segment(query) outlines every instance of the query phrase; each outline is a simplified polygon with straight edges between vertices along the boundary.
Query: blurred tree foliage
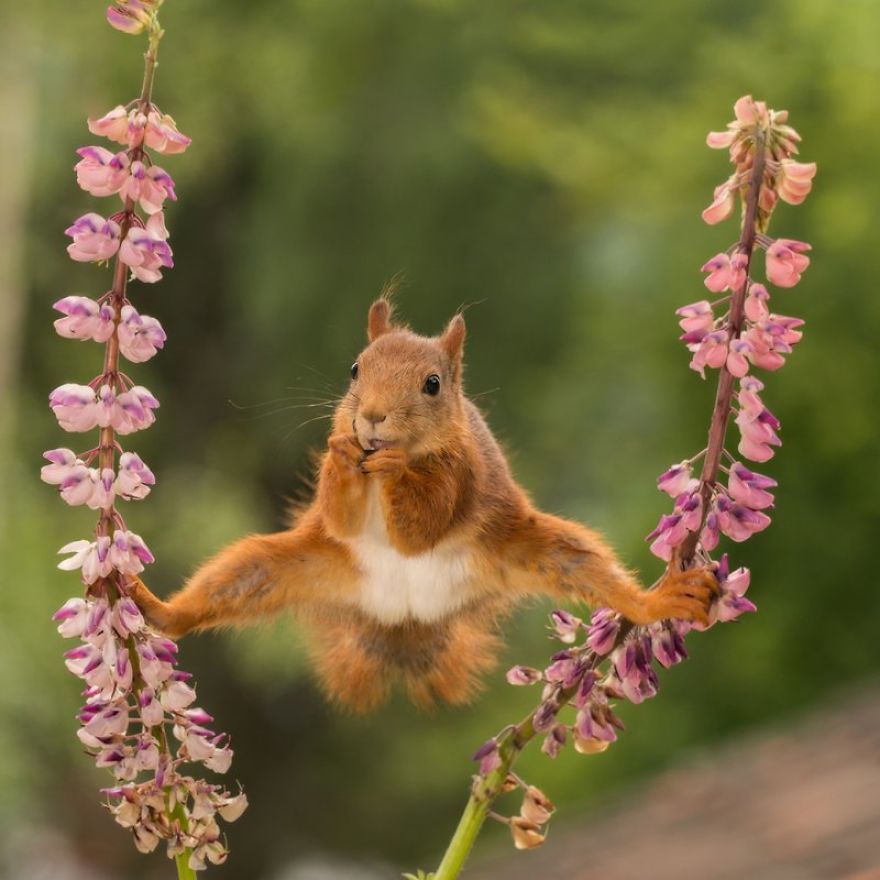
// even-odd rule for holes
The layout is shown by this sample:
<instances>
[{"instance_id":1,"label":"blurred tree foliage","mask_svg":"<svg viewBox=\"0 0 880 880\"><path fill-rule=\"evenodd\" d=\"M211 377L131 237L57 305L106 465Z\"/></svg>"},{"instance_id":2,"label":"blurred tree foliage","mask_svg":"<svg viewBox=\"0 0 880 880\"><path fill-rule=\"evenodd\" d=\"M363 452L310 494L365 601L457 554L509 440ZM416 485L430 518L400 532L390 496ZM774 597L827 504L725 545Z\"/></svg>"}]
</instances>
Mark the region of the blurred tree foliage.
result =
<instances>
[{"instance_id":1,"label":"blurred tree foliage","mask_svg":"<svg viewBox=\"0 0 880 880\"><path fill-rule=\"evenodd\" d=\"M692 640L693 661L664 677L661 698L624 714L631 727L619 745L601 758L529 756L523 767L570 815L679 753L821 698L843 682L877 671L879 593L870 577L880 504L877 427L879 310L874 267L880 16L872 2L582 2L261 0L170 0L155 99L195 141L190 153L165 163L177 180L180 203L168 211L177 265L160 285L134 287L136 305L162 320L170 336L165 353L133 372L163 400L157 426L131 442L160 476L158 488L129 518L159 557L150 580L166 592L209 553L245 532L279 528L288 499L301 491L326 430L325 414L363 340L366 309L386 278L405 273L399 311L419 330L435 333L458 306L468 305L468 386L509 448L514 469L542 505L607 530L627 558L653 578L657 568L641 540L665 508L652 486L657 472L701 447L714 389L687 370L672 311L703 295L699 265L735 237L733 226L707 228L698 215L727 171L726 157L703 147L705 132L726 124L733 100L747 91L789 110L820 176L804 208L779 210L774 231L813 242L815 261L798 288L775 295L777 310L806 317L808 334L786 369L769 380L766 400L783 421L785 447L766 469L781 481L773 528L732 554L751 568L759 615ZM65 443L44 403L48 390L65 381L87 381L98 370L98 349L54 337L50 304L64 293L100 293L101 273L66 260L63 227L94 204L69 173L76 147L92 141L83 121L134 95L140 78L139 43L108 31L99 5L40 0L9 10L3 74L29 82L3 123L31 125L32 154L4 167L28 173L29 199L20 261L25 280L2 294L25 303L11 387L0 389L13 438L4 460L4 588L0 599L0 823L13 838L29 827L60 828L93 876L166 877L164 860L140 858L96 802L106 777L80 755L75 737L76 684L60 663L63 645L47 618L78 586L73 576L52 570L56 547L88 533L94 516L64 507L37 478L41 450ZM276 877L284 864L317 851L360 862L430 866L466 797L472 747L529 708L533 694L505 687L499 670L482 702L468 710L419 715L400 700L372 719L347 718L323 704L309 678L294 625L284 622L263 631L186 639L183 665L196 673L202 702L235 737L237 777L246 785L253 808L233 829L228 878ZM549 651L540 607L510 624L508 661L540 663Z\"/></svg>"}]
</instances>

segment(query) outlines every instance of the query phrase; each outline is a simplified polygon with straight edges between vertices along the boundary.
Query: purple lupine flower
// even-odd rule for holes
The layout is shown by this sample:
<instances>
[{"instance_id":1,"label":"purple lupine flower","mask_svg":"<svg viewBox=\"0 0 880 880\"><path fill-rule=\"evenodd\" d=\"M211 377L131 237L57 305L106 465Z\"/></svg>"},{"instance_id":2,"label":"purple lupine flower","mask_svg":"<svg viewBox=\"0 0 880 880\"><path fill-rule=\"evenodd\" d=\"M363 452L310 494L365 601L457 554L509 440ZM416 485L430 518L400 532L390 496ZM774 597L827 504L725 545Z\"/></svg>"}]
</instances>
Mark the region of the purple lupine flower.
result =
<instances>
[{"instance_id":1,"label":"purple lupine flower","mask_svg":"<svg viewBox=\"0 0 880 880\"><path fill-rule=\"evenodd\" d=\"M150 491L155 482L154 474L138 455L132 452L125 452L119 458L119 470L114 485L114 490L119 497L126 499L143 499Z\"/></svg>"},{"instance_id":2,"label":"purple lupine flower","mask_svg":"<svg viewBox=\"0 0 880 880\"><path fill-rule=\"evenodd\" d=\"M541 747L542 752L551 758L555 758L564 747L567 739L567 729L565 725L561 724L555 724L550 730L545 737Z\"/></svg>"},{"instance_id":3,"label":"purple lupine flower","mask_svg":"<svg viewBox=\"0 0 880 880\"><path fill-rule=\"evenodd\" d=\"M517 686L521 686L534 684L542 679L542 674L540 670L520 665L510 668L506 674L506 679L509 684Z\"/></svg>"},{"instance_id":4,"label":"purple lupine flower","mask_svg":"<svg viewBox=\"0 0 880 880\"><path fill-rule=\"evenodd\" d=\"M501 765L501 759L499 753L497 740L494 737L488 740L475 751L471 759L479 764L479 773L484 776L489 774Z\"/></svg>"},{"instance_id":5,"label":"purple lupine flower","mask_svg":"<svg viewBox=\"0 0 880 880\"><path fill-rule=\"evenodd\" d=\"M602 608L593 613L586 643L590 649L599 655L607 654L612 648L620 627L620 616L611 610Z\"/></svg>"}]
</instances>

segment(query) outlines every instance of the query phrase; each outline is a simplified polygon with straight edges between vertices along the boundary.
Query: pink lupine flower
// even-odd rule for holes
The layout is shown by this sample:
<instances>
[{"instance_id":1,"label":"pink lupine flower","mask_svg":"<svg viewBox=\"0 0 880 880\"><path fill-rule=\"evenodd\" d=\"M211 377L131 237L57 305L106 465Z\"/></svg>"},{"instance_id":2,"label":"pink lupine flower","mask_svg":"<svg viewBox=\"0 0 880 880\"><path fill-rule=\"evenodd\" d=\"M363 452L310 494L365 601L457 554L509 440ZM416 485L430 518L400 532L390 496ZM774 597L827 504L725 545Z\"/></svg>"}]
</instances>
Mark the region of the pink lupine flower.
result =
<instances>
[{"instance_id":1,"label":"pink lupine flower","mask_svg":"<svg viewBox=\"0 0 880 880\"><path fill-rule=\"evenodd\" d=\"M769 294L764 285L755 283L750 286L749 291L744 304L746 318L750 321L757 322L767 319L769 316L769 310L767 304L769 301Z\"/></svg>"},{"instance_id":2,"label":"pink lupine flower","mask_svg":"<svg viewBox=\"0 0 880 880\"><path fill-rule=\"evenodd\" d=\"M64 233L73 238L73 242L66 249L73 260L81 262L98 262L107 260L115 254L119 248L120 226L112 220L107 220L95 213L89 213L78 218Z\"/></svg>"},{"instance_id":3,"label":"pink lupine flower","mask_svg":"<svg viewBox=\"0 0 880 880\"><path fill-rule=\"evenodd\" d=\"M731 146L737 134L736 128L729 128L728 130L721 132L712 131L707 135L706 142L709 147L713 149L723 149Z\"/></svg>"},{"instance_id":4,"label":"pink lupine flower","mask_svg":"<svg viewBox=\"0 0 880 880\"><path fill-rule=\"evenodd\" d=\"M689 364L690 368L700 373L701 377L705 379L705 367L719 368L725 364L728 356L728 330L717 330L708 334L698 343L689 346L694 353Z\"/></svg>"},{"instance_id":5,"label":"pink lupine flower","mask_svg":"<svg viewBox=\"0 0 880 880\"><path fill-rule=\"evenodd\" d=\"M741 440L737 450L744 456L752 461L765 462L774 456L773 446L781 446L781 441L776 433L780 426L778 419L763 405L758 393L765 386L754 377L748 376L741 379L739 395L740 410L735 420L740 429Z\"/></svg>"},{"instance_id":6,"label":"pink lupine flower","mask_svg":"<svg viewBox=\"0 0 880 880\"><path fill-rule=\"evenodd\" d=\"M128 144L129 136L129 113L122 105L118 105L103 116L97 119L88 118L88 128L92 133L122 144Z\"/></svg>"},{"instance_id":7,"label":"pink lupine flower","mask_svg":"<svg viewBox=\"0 0 880 880\"><path fill-rule=\"evenodd\" d=\"M704 280L705 286L711 291L717 293L724 291L729 288L730 270L731 266L730 257L725 253L719 253L708 261L701 267L701 271L709 273Z\"/></svg>"},{"instance_id":8,"label":"pink lupine flower","mask_svg":"<svg viewBox=\"0 0 880 880\"><path fill-rule=\"evenodd\" d=\"M144 386L134 386L116 397L116 410L111 424L119 434L125 435L148 427L155 422L154 409L158 408L159 402Z\"/></svg>"},{"instance_id":9,"label":"pink lupine flower","mask_svg":"<svg viewBox=\"0 0 880 880\"><path fill-rule=\"evenodd\" d=\"M145 626L145 621L137 605L128 596L123 596L114 604L111 615L112 626L114 631L120 639L124 639L143 630Z\"/></svg>"},{"instance_id":10,"label":"pink lupine flower","mask_svg":"<svg viewBox=\"0 0 880 880\"><path fill-rule=\"evenodd\" d=\"M530 667L520 666L513 666L506 674L506 679L509 684L519 686L531 685L541 680L542 676L541 671Z\"/></svg>"},{"instance_id":11,"label":"pink lupine flower","mask_svg":"<svg viewBox=\"0 0 880 880\"><path fill-rule=\"evenodd\" d=\"M727 181L714 189L714 201L702 212L702 218L708 225L714 225L728 218L733 211L735 200L731 181Z\"/></svg>"},{"instance_id":12,"label":"pink lupine flower","mask_svg":"<svg viewBox=\"0 0 880 880\"><path fill-rule=\"evenodd\" d=\"M64 638L78 637L82 635L89 616L90 610L89 604L81 597L75 597L68 600L52 617L52 621L60 621L57 630Z\"/></svg>"},{"instance_id":13,"label":"pink lupine flower","mask_svg":"<svg viewBox=\"0 0 880 880\"><path fill-rule=\"evenodd\" d=\"M751 471L739 462L732 462L729 471L728 491L733 500L755 510L761 510L772 506L774 502L774 496L767 490L777 486L777 482L771 478Z\"/></svg>"},{"instance_id":14,"label":"pink lupine flower","mask_svg":"<svg viewBox=\"0 0 880 880\"><path fill-rule=\"evenodd\" d=\"M705 299L680 308L676 310L676 314L682 317L679 324L684 332L682 340L689 343L699 341L708 333L712 331L714 324L714 315L711 304Z\"/></svg>"},{"instance_id":15,"label":"pink lupine flower","mask_svg":"<svg viewBox=\"0 0 880 880\"><path fill-rule=\"evenodd\" d=\"M717 547L720 539L717 516L714 507L710 507L704 526L700 534L700 544L705 551L709 552Z\"/></svg>"},{"instance_id":16,"label":"pink lupine flower","mask_svg":"<svg viewBox=\"0 0 880 880\"><path fill-rule=\"evenodd\" d=\"M109 385L103 384L97 389L97 394L89 388L92 398L90 402L85 400L85 394L77 390L89 386L70 386L73 390L69 392L67 397L61 397L62 402L82 398L84 402L80 405L93 421L87 428L70 428L66 430L86 430L97 425L104 427L112 427L120 434L125 435L147 427L155 421L153 410L159 406L159 402L144 386L134 386L130 389L117 395ZM63 411L69 421L77 417L72 404ZM50 395L50 403L61 423L60 406L55 405ZM79 418L82 423L86 423L86 414ZM62 390L57 388L53 395ZM69 409L73 414L68 414Z\"/></svg>"},{"instance_id":17,"label":"pink lupine flower","mask_svg":"<svg viewBox=\"0 0 880 880\"><path fill-rule=\"evenodd\" d=\"M551 613L550 618L557 638L564 643L570 644L574 642L576 638L583 626L582 621L565 610L557 609Z\"/></svg>"},{"instance_id":18,"label":"pink lupine flower","mask_svg":"<svg viewBox=\"0 0 880 880\"><path fill-rule=\"evenodd\" d=\"M769 281L779 287L787 288L796 285L811 261L803 252L811 250L810 244L794 240L778 239L766 251L766 273Z\"/></svg>"},{"instance_id":19,"label":"pink lupine flower","mask_svg":"<svg viewBox=\"0 0 880 880\"><path fill-rule=\"evenodd\" d=\"M181 153L191 144L191 139L178 131L175 121L171 116L154 109L147 115L145 131L145 140L147 147L166 155Z\"/></svg>"},{"instance_id":20,"label":"pink lupine flower","mask_svg":"<svg viewBox=\"0 0 880 880\"><path fill-rule=\"evenodd\" d=\"M100 578L107 577L112 569L112 564L109 557L110 547L110 538L106 536L100 536L94 541L80 540L69 543L60 549L58 553L72 553L73 555L59 563L57 567L62 570L71 570L80 569L83 582L90 585Z\"/></svg>"},{"instance_id":21,"label":"pink lupine flower","mask_svg":"<svg viewBox=\"0 0 880 880\"><path fill-rule=\"evenodd\" d=\"M662 515L657 527L645 539L651 541L650 549L653 554L666 561L671 559L674 548L684 540L687 534L687 530L683 522L683 516L679 514Z\"/></svg>"},{"instance_id":22,"label":"pink lupine flower","mask_svg":"<svg viewBox=\"0 0 880 880\"><path fill-rule=\"evenodd\" d=\"M750 584L750 574L749 569L742 567L730 573L727 554L723 554L716 574L720 585L720 596L710 605L709 614L710 626L716 622L724 622L736 619L740 614L757 611L756 606L744 596Z\"/></svg>"},{"instance_id":23,"label":"pink lupine flower","mask_svg":"<svg viewBox=\"0 0 880 880\"><path fill-rule=\"evenodd\" d=\"M739 338L731 340L726 361L726 368L735 377L744 377L748 371L749 367L747 358L751 358L753 351L753 345L746 339Z\"/></svg>"},{"instance_id":24,"label":"pink lupine flower","mask_svg":"<svg viewBox=\"0 0 880 880\"><path fill-rule=\"evenodd\" d=\"M692 476L692 466L690 461L686 460L678 464L674 465L658 477L657 482L658 489L675 498L684 493L692 492L698 482Z\"/></svg>"},{"instance_id":25,"label":"pink lupine flower","mask_svg":"<svg viewBox=\"0 0 880 880\"><path fill-rule=\"evenodd\" d=\"M74 166L78 183L82 189L97 197L105 197L118 192L125 186L128 177L129 159L125 152L114 153L100 146L86 146L75 151L82 159Z\"/></svg>"},{"instance_id":26,"label":"pink lupine flower","mask_svg":"<svg viewBox=\"0 0 880 880\"><path fill-rule=\"evenodd\" d=\"M115 493L125 499L143 499L150 491L150 487L155 484L155 475L136 453L126 452L119 457L119 471L114 486Z\"/></svg>"},{"instance_id":27,"label":"pink lupine flower","mask_svg":"<svg viewBox=\"0 0 880 880\"><path fill-rule=\"evenodd\" d=\"M758 122L766 122L768 117L766 103L762 101L755 101L751 95L746 95L737 100L734 106L734 111L737 121L743 126L751 126Z\"/></svg>"},{"instance_id":28,"label":"pink lupine flower","mask_svg":"<svg viewBox=\"0 0 880 880\"><path fill-rule=\"evenodd\" d=\"M748 341L750 347L749 358L756 366L769 371L774 371L784 366L784 358L783 353L788 353L791 349L782 339L765 332L764 327L765 322L761 322L747 330L744 338Z\"/></svg>"},{"instance_id":29,"label":"pink lupine flower","mask_svg":"<svg viewBox=\"0 0 880 880\"><path fill-rule=\"evenodd\" d=\"M736 542L741 542L747 539L752 535L766 528L770 523L770 518L765 514L759 511L753 510L739 503L731 501L727 496L722 494L715 501L719 527L722 532Z\"/></svg>"},{"instance_id":30,"label":"pink lupine flower","mask_svg":"<svg viewBox=\"0 0 880 880\"><path fill-rule=\"evenodd\" d=\"M91 387L67 383L53 390L49 396L49 403L62 429L71 432L89 431L98 425L98 410L94 391Z\"/></svg>"},{"instance_id":31,"label":"pink lupine flower","mask_svg":"<svg viewBox=\"0 0 880 880\"><path fill-rule=\"evenodd\" d=\"M144 570L144 564L154 562L154 557L140 536L130 531L124 530L116 530L113 534L112 543L109 553L109 557L113 568L124 574L136 574Z\"/></svg>"},{"instance_id":32,"label":"pink lupine flower","mask_svg":"<svg viewBox=\"0 0 880 880\"><path fill-rule=\"evenodd\" d=\"M95 341L102 343L109 339L113 331L113 312L110 306L105 304L101 305L88 297L72 295L65 297L55 303L52 307L66 316L55 320L54 325L58 334L66 338Z\"/></svg>"},{"instance_id":33,"label":"pink lupine flower","mask_svg":"<svg viewBox=\"0 0 880 880\"><path fill-rule=\"evenodd\" d=\"M780 172L777 183L779 198L791 205L801 204L809 193L812 186L812 180L816 173L817 168L816 163L801 163L791 160L783 160L780 164Z\"/></svg>"},{"instance_id":34,"label":"pink lupine flower","mask_svg":"<svg viewBox=\"0 0 880 880\"><path fill-rule=\"evenodd\" d=\"M153 283L162 278L160 267L173 267L172 252L166 240L168 235L164 225L163 214L159 212L152 215L144 228L132 227L128 232L120 248L120 259L130 267L133 277L144 282Z\"/></svg>"},{"instance_id":35,"label":"pink lupine flower","mask_svg":"<svg viewBox=\"0 0 880 880\"><path fill-rule=\"evenodd\" d=\"M152 317L145 315L140 315L130 304L122 307L118 333L120 352L130 361L134 363L144 362L154 356L158 350L164 346L166 335L159 321Z\"/></svg>"},{"instance_id":36,"label":"pink lupine flower","mask_svg":"<svg viewBox=\"0 0 880 880\"><path fill-rule=\"evenodd\" d=\"M72 450L65 448L59 448L44 452L43 457L51 463L41 468L41 480L51 485L60 485L80 466L85 465L75 454Z\"/></svg>"},{"instance_id":37,"label":"pink lupine flower","mask_svg":"<svg viewBox=\"0 0 880 880\"><path fill-rule=\"evenodd\" d=\"M147 167L144 163L138 160L131 163L130 173L124 181L120 195L124 198L129 198L138 203L145 212L151 215L162 210L165 199L176 200L174 182L168 173L158 166Z\"/></svg>"},{"instance_id":38,"label":"pink lupine flower","mask_svg":"<svg viewBox=\"0 0 880 880\"><path fill-rule=\"evenodd\" d=\"M116 0L116 5L107 6L106 17L109 24L116 29L122 32L133 35L141 33L150 21L150 13L156 4L147 0Z\"/></svg>"}]
</instances>

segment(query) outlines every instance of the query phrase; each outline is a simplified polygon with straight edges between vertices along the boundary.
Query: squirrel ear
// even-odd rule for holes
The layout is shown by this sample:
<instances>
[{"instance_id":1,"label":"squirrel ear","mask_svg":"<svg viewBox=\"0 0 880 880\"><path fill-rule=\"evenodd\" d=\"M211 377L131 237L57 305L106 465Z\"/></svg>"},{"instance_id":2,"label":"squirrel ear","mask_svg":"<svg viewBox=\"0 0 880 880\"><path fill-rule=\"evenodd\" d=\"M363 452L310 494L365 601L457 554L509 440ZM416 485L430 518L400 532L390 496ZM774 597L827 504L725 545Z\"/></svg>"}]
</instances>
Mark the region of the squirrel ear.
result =
<instances>
[{"instance_id":1,"label":"squirrel ear","mask_svg":"<svg viewBox=\"0 0 880 880\"><path fill-rule=\"evenodd\" d=\"M374 302L369 310L368 319L368 339L371 343L380 336L388 332L392 329L391 322L392 306L387 298L383 297Z\"/></svg>"},{"instance_id":2,"label":"squirrel ear","mask_svg":"<svg viewBox=\"0 0 880 880\"><path fill-rule=\"evenodd\" d=\"M461 357L463 345L466 333L466 327L464 319L461 314L457 314L452 318L440 339L440 343L443 349L452 360L457 360Z\"/></svg>"}]
</instances>

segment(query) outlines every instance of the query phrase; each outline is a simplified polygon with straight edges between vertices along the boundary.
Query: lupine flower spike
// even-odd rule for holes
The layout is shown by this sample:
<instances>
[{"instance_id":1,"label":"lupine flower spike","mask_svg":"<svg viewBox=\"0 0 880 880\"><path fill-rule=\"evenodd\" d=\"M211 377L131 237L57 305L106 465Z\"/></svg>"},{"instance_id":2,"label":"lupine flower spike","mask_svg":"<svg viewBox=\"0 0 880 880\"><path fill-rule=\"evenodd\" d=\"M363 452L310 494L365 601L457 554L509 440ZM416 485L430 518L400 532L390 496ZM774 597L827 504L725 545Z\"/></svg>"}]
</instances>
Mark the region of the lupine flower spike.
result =
<instances>
[{"instance_id":1,"label":"lupine flower spike","mask_svg":"<svg viewBox=\"0 0 880 880\"><path fill-rule=\"evenodd\" d=\"M119 503L145 499L157 480L136 451L122 449L118 439L153 425L159 402L146 387L134 384L120 368L119 355L132 363L144 363L165 345L165 332L157 319L138 312L128 299L128 280L155 283L173 265L163 208L177 197L171 176L152 161L150 151L169 154L183 152L191 141L151 102L152 82L161 31L157 14L161 0L119 0L106 11L110 25L128 34L148 34L144 88L138 99L88 123L90 131L125 147L115 152L98 145L78 149L77 183L92 196L122 199L122 210L85 213L65 231L72 240L67 251L75 261L103 263L115 258L110 290L96 298L67 294L55 303L55 330L64 338L105 345L102 372L86 384L64 383L50 393L49 404L63 430L75 434L98 429L97 446L81 453L65 446L45 452L41 478L57 488L63 501L100 512L94 535L62 546L59 569L79 572L86 594L68 600L54 616L60 635L80 642L65 654L66 667L85 684L78 736L99 767L108 768L114 779L102 792L117 823L131 832L136 849L148 853L164 842L168 856L176 859L180 877L225 860L228 851L217 820L234 821L247 806L246 796L186 773L187 765L202 765L215 773L226 773L233 758L228 736L211 730L212 716L195 705L197 697L190 675L177 667L177 644L150 629L128 594L129 579L154 561L146 542L126 525Z\"/></svg>"},{"instance_id":2,"label":"lupine flower spike","mask_svg":"<svg viewBox=\"0 0 880 880\"><path fill-rule=\"evenodd\" d=\"M473 756L478 765L471 797L449 849L433 878L440 880L455 878L487 814L508 824L518 849L542 845L552 808L525 807L511 819L489 812L489 807L504 790L513 762L529 741L540 735L543 752L553 759L569 742L580 754L600 754L616 741L624 726L615 713L615 702L640 703L656 695L660 684L655 663L667 669L687 658L685 635L757 610L746 596L751 574L744 566L731 571L727 552L716 559L712 555L723 536L738 543L769 526L776 481L739 461L768 462L780 445L780 422L763 403L760 374L780 369L802 336L802 320L772 312L770 285L786 289L797 284L809 264L809 243L768 236L769 219L779 201L799 205L810 191L817 166L795 161L801 136L787 124L787 115L747 96L736 101L733 120L724 132L711 132L706 141L711 148L728 149L734 172L718 186L702 218L712 226L732 217L738 196L743 206L739 238L703 264L704 286L721 299L702 299L677 309L683 340L691 354L690 366L705 379L708 370L718 371L718 387L706 449L668 468L658 479L658 488L672 498L672 507L648 536L651 552L671 567L705 566L714 569L719 591L709 610L708 625L669 620L637 627L608 609L598 609L587 623L560 609L551 615L551 631L563 646L543 670L517 665L506 674L510 685L541 685L540 700L533 713L486 742ZM736 425L738 458L726 446L730 421ZM755 251L765 250L764 281L756 277Z\"/></svg>"}]
</instances>

